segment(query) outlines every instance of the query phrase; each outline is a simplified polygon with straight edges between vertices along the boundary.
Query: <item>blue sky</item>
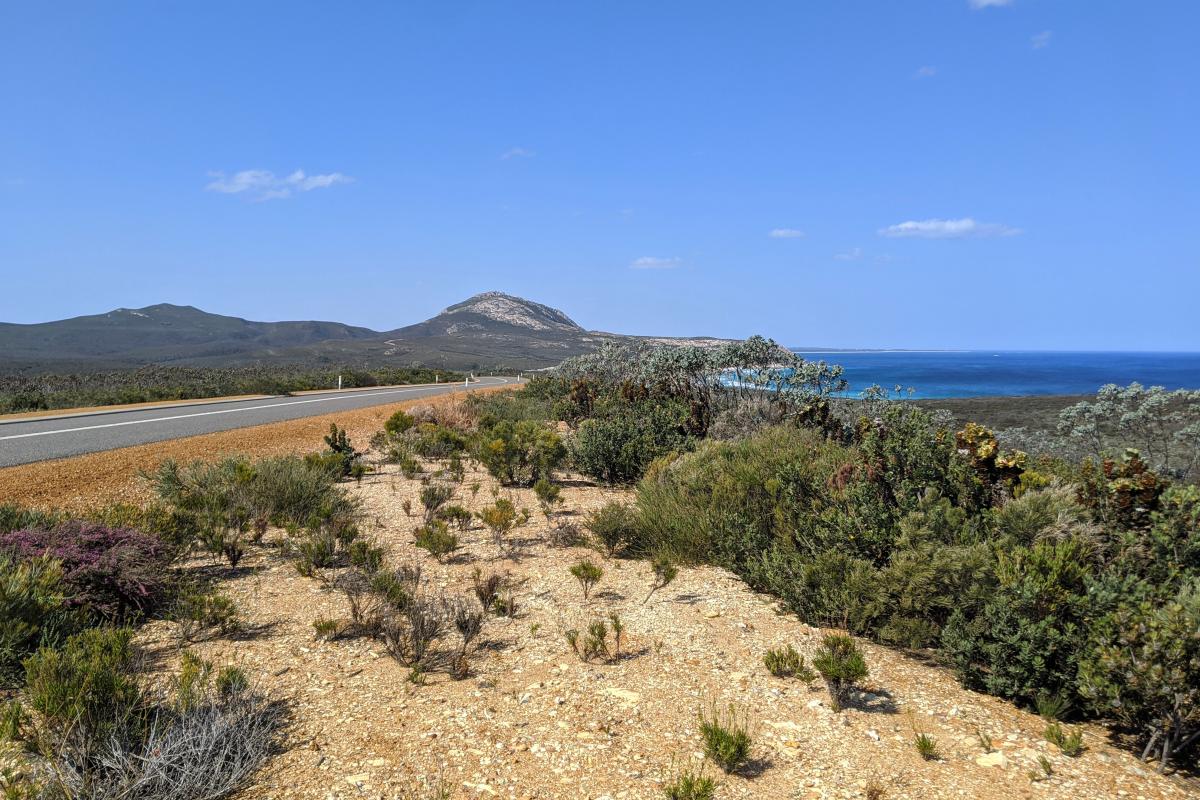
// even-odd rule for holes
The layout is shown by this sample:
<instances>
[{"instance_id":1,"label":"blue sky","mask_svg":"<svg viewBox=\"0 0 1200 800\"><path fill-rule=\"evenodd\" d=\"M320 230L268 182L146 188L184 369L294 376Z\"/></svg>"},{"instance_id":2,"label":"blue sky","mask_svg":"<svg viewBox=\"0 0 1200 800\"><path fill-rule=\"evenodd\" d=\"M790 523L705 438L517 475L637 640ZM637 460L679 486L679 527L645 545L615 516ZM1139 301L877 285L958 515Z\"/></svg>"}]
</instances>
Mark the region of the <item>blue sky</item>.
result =
<instances>
[{"instance_id":1,"label":"blue sky","mask_svg":"<svg viewBox=\"0 0 1200 800\"><path fill-rule=\"evenodd\" d=\"M501 3L7 3L0 22L0 321L29 322L168 301L255 319L332 319L386 329L417 321L475 292L496 288L561 307L584 326L629 333L740 336L761 332L793 346L1200 350L1200 181L1199 8L1193 2L1104 2L968 0L727 4L692 2Z\"/></svg>"}]
</instances>

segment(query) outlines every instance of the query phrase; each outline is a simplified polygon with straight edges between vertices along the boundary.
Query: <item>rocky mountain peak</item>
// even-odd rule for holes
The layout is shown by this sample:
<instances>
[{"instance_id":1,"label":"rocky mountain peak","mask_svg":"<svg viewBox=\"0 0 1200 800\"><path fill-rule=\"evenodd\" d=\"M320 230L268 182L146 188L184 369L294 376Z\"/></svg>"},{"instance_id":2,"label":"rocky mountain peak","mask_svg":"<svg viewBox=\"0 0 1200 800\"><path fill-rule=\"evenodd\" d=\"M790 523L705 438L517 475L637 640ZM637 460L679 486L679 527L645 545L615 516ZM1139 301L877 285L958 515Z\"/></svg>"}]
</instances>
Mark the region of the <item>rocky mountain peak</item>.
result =
<instances>
[{"instance_id":1,"label":"rocky mountain peak","mask_svg":"<svg viewBox=\"0 0 1200 800\"><path fill-rule=\"evenodd\" d=\"M578 332L584 330L560 310L522 298L496 291L489 291L472 296L466 300L445 309L440 316L444 318L462 315L469 315L516 327L539 331L567 331Z\"/></svg>"}]
</instances>

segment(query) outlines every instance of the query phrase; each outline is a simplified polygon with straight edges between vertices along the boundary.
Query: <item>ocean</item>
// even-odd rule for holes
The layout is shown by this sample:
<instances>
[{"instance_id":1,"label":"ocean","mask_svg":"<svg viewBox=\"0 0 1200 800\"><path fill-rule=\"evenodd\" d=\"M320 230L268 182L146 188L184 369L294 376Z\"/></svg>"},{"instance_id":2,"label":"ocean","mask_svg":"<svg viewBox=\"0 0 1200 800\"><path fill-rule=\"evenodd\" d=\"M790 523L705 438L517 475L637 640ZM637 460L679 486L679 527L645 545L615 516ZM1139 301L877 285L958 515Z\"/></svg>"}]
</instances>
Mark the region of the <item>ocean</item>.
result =
<instances>
[{"instance_id":1,"label":"ocean","mask_svg":"<svg viewBox=\"0 0 1200 800\"><path fill-rule=\"evenodd\" d=\"M807 360L823 360L845 367L844 377L849 383L848 396L854 396L874 383L889 389L898 386L915 389L913 397L934 398L997 396L1094 394L1101 386L1110 383L1124 385L1135 381L1147 386L1160 385L1170 389L1200 389L1200 353L1171 352L925 351L866 352L799 352Z\"/></svg>"}]
</instances>

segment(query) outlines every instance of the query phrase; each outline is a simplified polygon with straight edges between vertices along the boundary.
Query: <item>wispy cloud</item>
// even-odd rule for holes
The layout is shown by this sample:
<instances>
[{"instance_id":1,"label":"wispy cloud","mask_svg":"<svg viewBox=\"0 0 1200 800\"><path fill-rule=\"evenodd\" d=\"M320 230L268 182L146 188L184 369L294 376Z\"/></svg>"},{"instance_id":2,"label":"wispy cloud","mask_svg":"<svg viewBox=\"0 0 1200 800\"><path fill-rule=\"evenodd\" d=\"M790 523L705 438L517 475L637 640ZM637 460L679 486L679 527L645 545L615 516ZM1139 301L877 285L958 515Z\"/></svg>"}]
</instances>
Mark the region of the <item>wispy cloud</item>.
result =
<instances>
[{"instance_id":1,"label":"wispy cloud","mask_svg":"<svg viewBox=\"0 0 1200 800\"><path fill-rule=\"evenodd\" d=\"M974 10L981 10L990 7L1001 7L1011 5L1012 0L968 0L969 6Z\"/></svg>"},{"instance_id":2,"label":"wispy cloud","mask_svg":"<svg viewBox=\"0 0 1200 800\"><path fill-rule=\"evenodd\" d=\"M629 266L634 269L673 269L679 267L682 263L682 259L675 257L664 257L645 256L634 259Z\"/></svg>"},{"instance_id":3,"label":"wispy cloud","mask_svg":"<svg viewBox=\"0 0 1200 800\"><path fill-rule=\"evenodd\" d=\"M914 72L913 77L916 79L921 79L934 77L937 73L937 69L933 66L926 65L919 68Z\"/></svg>"},{"instance_id":4,"label":"wispy cloud","mask_svg":"<svg viewBox=\"0 0 1200 800\"><path fill-rule=\"evenodd\" d=\"M521 147L513 147L501 154L501 160L507 160L517 158L523 159L535 157L535 151Z\"/></svg>"},{"instance_id":5,"label":"wispy cloud","mask_svg":"<svg viewBox=\"0 0 1200 800\"><path fill-rule=\"evenodd\" d=\"M928 239L979 238L1009 236L1021 233L1020 229L996 223L982 223L968 217L959 219L931 219L920 221L907 221L880 229L878 235L894 238L924 238Z\"/></svg>"},{"instance_id":6,"label":"wispy cloud","mask_svg":"<svg viewBox=\"0 0 1200 800\"><path fill-rule=\"evenodd\" d=\"M229 194L245 194L256 200L285 199L295 194L352 182L352 178L341 173L333 173L310 175L301 170L296 170L288 175L280 177L267 170L254 169L240 171L228 176L223 172L210 172L209 177L213 179L205 186L205 190Z\"/></svg>"},{"instance_id":7,"label":"wispy cloud","mask_svg":"<svg viewBox=\"0 0 1200 800\"><path fill-rule=\"evenodd\" d=\"M770 231L768 235L770 238L783 239L787 239L802 238L806 235L804 231L793 228L775 228Z\"/></svg>"},{"instance_id":8,"label":"wispy cloud","mask_svg":"<svg viewBox=\"0 0 1200 800\"><path fill-rule=\"evenodd\" d=\"M1046 30L1036 34L1031 37L1031 47L1034 49L1042 49L1047 47L1050 45L1052 37L1052 31Z\"/></svg>"},{"instance_id":9,"label":"wispy cloud","mask_svg":"<svg viewBox=\"0 0 1200 800\"><path fill-rule=\"evenodd\" d=\"M854 247L847 251L835 254L834 259L842 261L855 261L861 259L863 255L863 251L861 247Z\"/></svg>"}]
</instances>

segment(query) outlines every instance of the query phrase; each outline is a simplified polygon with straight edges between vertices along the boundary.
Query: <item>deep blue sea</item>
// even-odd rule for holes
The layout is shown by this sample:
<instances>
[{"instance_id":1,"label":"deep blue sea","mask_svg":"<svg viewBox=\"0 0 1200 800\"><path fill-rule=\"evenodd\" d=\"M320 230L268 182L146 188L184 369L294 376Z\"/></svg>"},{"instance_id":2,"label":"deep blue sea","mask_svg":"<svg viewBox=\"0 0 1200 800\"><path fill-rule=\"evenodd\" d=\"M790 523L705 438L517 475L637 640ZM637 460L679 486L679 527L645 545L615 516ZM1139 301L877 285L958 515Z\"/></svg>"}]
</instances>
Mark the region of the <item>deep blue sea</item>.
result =
<instances>
[{"instance_id":1,"label":"deep blue sea","mask_svg":"<svg viewBox=\"0 0 1200 800\"><path fill-rule=\"evenodd\" d=\"M887 388L899 386L915 389L914 397L931 398L986 396L1094 394L1104 383L1124 384L1136 381L1148 386L1161 385L1169 389L1200 389L1200 353L1160 352L1028 352L1006 351L897 352L855 352L799 353L807 360L823 360L843 366L851 397L875 383Z\"/></svg>"}]
</instances>

